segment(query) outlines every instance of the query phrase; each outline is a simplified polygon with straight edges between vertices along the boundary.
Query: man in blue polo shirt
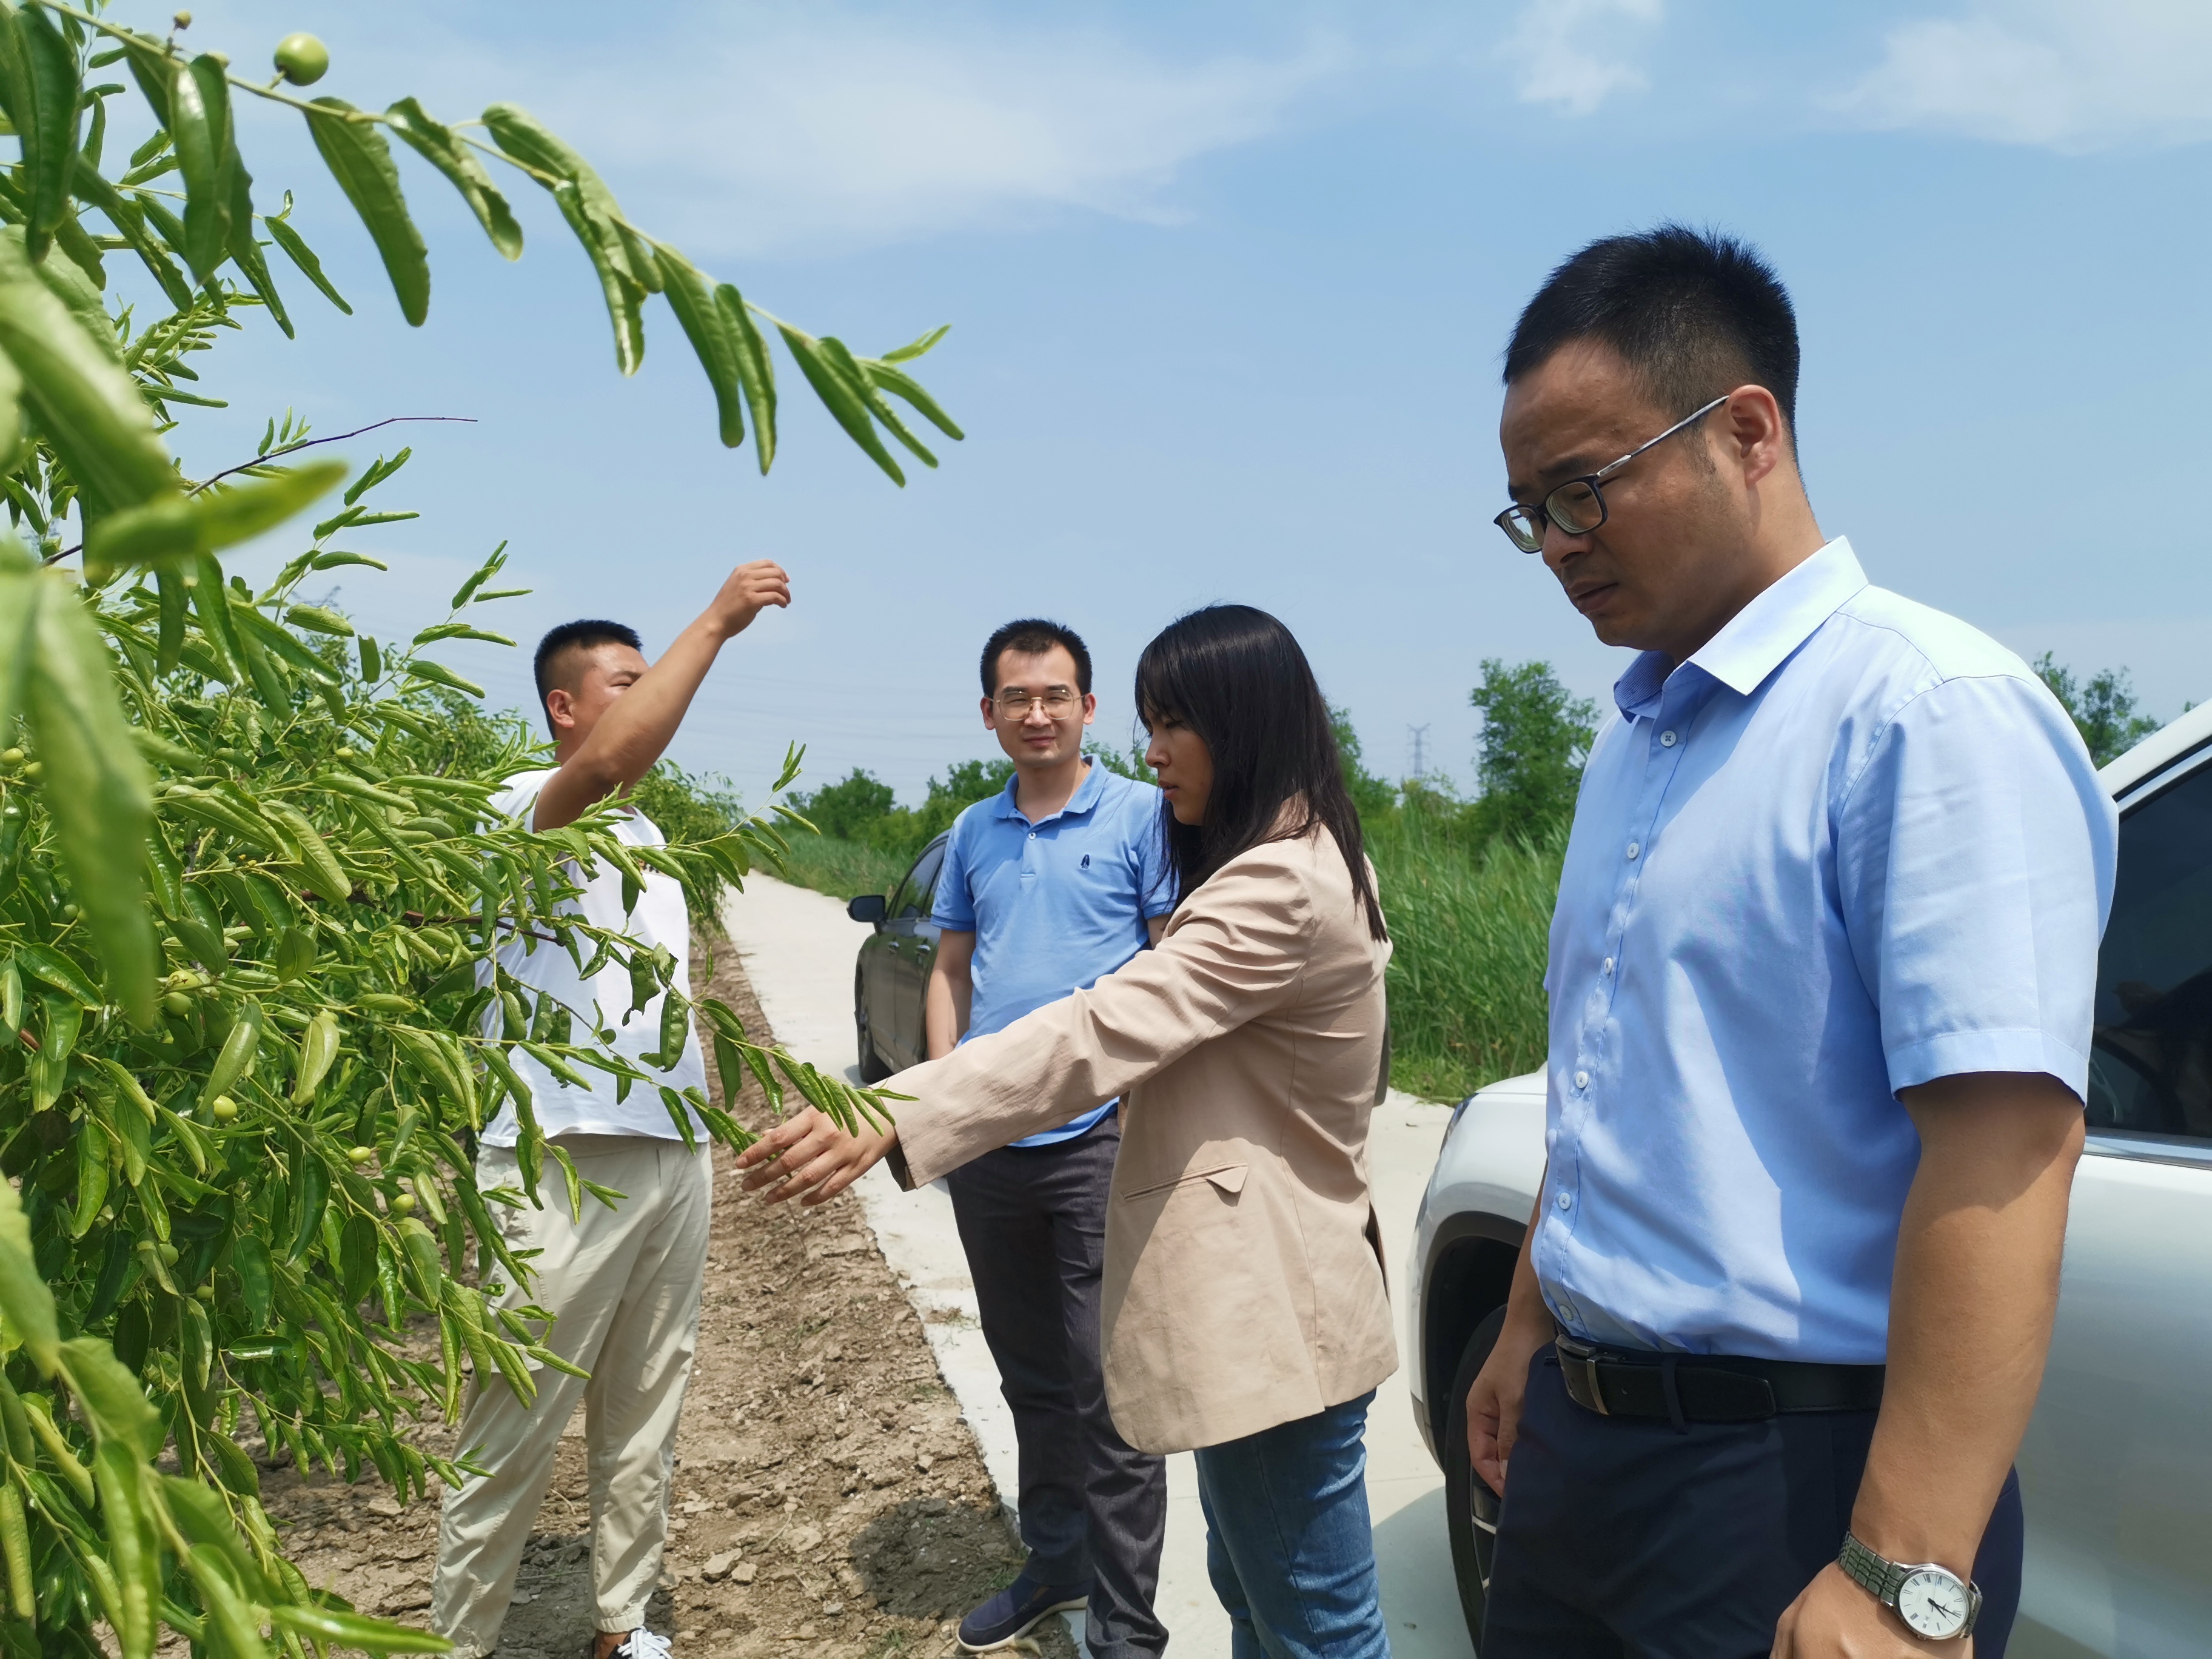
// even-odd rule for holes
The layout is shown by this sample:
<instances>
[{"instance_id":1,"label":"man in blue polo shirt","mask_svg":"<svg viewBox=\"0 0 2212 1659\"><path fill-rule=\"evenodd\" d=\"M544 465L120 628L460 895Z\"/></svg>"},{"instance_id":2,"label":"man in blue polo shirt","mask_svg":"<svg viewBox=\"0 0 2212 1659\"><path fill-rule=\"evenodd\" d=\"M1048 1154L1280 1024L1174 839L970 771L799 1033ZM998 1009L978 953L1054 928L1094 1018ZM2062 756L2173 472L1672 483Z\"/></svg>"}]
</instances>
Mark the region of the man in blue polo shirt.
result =
<instances>
[{"instance_id":1,"label":"man in blue polo shirt","mask_svg":"<svg viewBox=\"0 0 2212 1659\"><path fill-rule=\"evenodd\" d=\"M1087 1644L1099 1659L1162 1653L1168 1636L1153 1609L1167 1502L1164 1461L1127 1446L1108 1415L1100 1352L1100 1293L1107 1199L1120 1136L1115 1102L1093 1113L978 1158L947 1177L987 1340L998 1366L1018 1441L1018 1524L1030 1556L1016 1583L969 1613L958 1631L962 1647L977 1652L1011 1644L1051 1613L1088 1606ZM998 629L981 653L982 716L1015 767L1004 793L967 808L953 827L936 890L934 920L942 931L926 1000L927 1054L938 1059L970 1036L989 1034L1120 968L1158 937L1172 904L1158 791L1085 758L1082 741L1096 712L1090 654L1079 635L1057 623L1027 618Z\"/></svg>"}]
</instances>

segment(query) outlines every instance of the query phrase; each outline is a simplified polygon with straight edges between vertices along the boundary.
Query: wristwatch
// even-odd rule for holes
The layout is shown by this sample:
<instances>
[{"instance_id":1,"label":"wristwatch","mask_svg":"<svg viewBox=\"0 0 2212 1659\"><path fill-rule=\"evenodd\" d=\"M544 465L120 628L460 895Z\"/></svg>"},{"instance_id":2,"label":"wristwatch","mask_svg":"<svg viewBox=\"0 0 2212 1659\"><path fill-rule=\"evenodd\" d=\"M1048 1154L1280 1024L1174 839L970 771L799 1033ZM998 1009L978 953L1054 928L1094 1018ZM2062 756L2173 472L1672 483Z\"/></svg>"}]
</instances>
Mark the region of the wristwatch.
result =
<instances>
[{"instance_id":1,"label":"wristwatch","mask_svg":"<svg viewBox=\"0 0 2212 1659\"><path fill-rule=\"evenodd\" d=\"M1966 1637L1972 1632L1983 1603L1979 1589L1939 1565L1903 1564L1890 1562L1847 1532L1837 1560L1843 1571L1889 1607L1915 1635L1937 1640Z\"/></svg>"}]
</instances>

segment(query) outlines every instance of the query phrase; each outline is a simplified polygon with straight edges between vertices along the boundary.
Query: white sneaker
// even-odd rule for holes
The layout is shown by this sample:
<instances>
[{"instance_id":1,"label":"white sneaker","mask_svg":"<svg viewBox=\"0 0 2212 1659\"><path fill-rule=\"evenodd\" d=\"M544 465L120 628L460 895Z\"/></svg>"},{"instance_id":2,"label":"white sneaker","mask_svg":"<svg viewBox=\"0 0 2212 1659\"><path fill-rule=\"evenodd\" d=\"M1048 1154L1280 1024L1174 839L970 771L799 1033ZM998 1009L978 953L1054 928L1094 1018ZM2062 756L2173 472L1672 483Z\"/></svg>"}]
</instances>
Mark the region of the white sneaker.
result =
<instances>
[{"instance_id":1,"label":"white sneaker","mask_svg":"<svg viewBox=\"0 0 2212 1659\"><path fill-rule=\"evenodd\" d=\"M673 1645L670 1639L642 1627L632 1631L627 1640L614 1649L614 1659L671 1659Z\"/></svg>"}]
</instances>

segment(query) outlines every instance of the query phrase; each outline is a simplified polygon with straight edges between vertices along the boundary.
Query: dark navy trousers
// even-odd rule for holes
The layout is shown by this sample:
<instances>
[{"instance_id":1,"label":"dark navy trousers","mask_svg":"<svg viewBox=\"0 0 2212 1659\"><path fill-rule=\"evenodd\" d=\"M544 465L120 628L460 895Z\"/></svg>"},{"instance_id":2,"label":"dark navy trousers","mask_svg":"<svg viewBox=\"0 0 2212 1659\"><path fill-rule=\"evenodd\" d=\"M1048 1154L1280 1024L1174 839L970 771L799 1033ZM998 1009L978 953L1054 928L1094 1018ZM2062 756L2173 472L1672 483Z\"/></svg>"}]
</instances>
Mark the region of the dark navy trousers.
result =
<instances>
[{"instance_id":1,"label":"dark navy trousers","mask_svg":"<svg viewBox=\"0 0 2212 1659\"><path fill-rule=\"evenodd\" d=\"M1665 1421L1601 1416L1574 1404L1566 1394L1555 1352L1547 1346L1532 1364L1500 1523L1482 1648L1483 1659L1767 1659L1778 1617L1838 1552L1848 1524L1875 1427L1875 1413L1792 1413L1748 1425L1690 1424L1686 1433ZM2019 1601L2024 1533L2017 1475L2008 1477L1978 1554L1972 1575L1985 1600L1973 1634L1976 1659L2002 1659Z\"/></svg>"},{"instance_id":2,"label":"dark navy trousers","mask_svg":"<svg viewBox=\"0 0 2212 1659\"><path fill-rule=\"evenodd\" d=\"M1164 1460L1131 1449L1115 1430L1107 1409L1101 1353L1101 1289L1108 1195L1120 1138L1118 1112L1076 1139L1037 1148L1006 1147L986 1153L948 1176L956 1219L976 1290L981 1328L1000 1372L1018 1437L1018 1528L1030 1554L1025 1569L1034 1582L1055 1586L1090 1585L1086 1642L1096 1659L1148 1659L1164 1651L1169 1634L1153 1608L1168 1504Z\"/></svg>"}]
</instances>

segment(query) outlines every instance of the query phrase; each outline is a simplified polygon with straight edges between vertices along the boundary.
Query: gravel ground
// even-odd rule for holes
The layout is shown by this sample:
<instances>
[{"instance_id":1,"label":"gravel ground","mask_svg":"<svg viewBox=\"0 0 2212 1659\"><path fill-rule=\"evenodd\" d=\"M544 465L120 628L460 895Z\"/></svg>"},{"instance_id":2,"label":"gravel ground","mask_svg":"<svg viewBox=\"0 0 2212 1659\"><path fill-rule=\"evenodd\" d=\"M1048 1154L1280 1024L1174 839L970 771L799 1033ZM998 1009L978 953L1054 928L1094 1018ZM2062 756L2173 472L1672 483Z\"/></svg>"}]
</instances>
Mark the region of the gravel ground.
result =
<instances>
[{"instance_id":1,"label":"gravel ground","mask_svg":"<svg viewBox=\"0 0 2212 1659\"><path fill-rule=\"evenodd\" d=\"M952 1632L963 1612L1012 1579L1021 1558L969 1428L939 1376L922 1325L901 1293L850 1194L809 1213L744 1199L726 1155L716 1176L716 1207L698 1351L678 1437L671 1545L649 1624L676 1637L678 1655L904 1656L931 1659L956 1650ZM403 1508L374 1480L349 1485L319 1474L302 1483L288 1469L264 1475L264 1500L309 1582L331 1586L364 1610L416 1623L426 1619L437 1530L435 1501ZM500 1650L512 1659L573 1659L587 1652L593 1623L581 1413L564 1433L553 1482L538 1513ZM694 939L694 994L722 997L757 1036L769 1029L732 949ZM1074 1659L1066 1626L1055 1619L1034 1638L1042 1659ZM769 1121L766 1103L750 1083L734 1114L755 1128ZM430 1424L419 1443L450 1453L455 1431Z\"/></svg>"}]
</instances>

